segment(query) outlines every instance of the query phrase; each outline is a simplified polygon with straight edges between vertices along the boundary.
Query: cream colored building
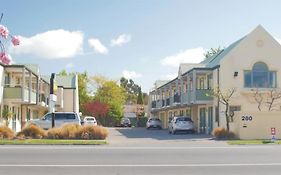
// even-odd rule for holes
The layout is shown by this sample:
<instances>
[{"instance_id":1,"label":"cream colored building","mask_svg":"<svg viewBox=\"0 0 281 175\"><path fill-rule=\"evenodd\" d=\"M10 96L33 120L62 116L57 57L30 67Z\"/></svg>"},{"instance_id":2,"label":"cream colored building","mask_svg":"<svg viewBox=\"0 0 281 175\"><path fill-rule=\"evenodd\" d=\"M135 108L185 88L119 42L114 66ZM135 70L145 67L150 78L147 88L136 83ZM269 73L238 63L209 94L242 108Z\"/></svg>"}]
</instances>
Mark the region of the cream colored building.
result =
<instances>
[{"instance_id":1,"label":"cream colored building","mask_svg":"<svg viewBox=\"0 0 281 175\"><path fill-rule=\"evenodd\" d=\"M234 87L235 91L233 96L230 100L230 106L229 110L233 112L234 115L230 125L231 130L235 132L237 136L243 139L256 138L262 139L271 137L270 128L276 128L277 135L281 137L281 112L279 112L281 107L280 100L275 100L272 108L268 112L268 102L273 98L270 98L270 92L274 92L275 95L281 94L281 70L281 45L260 25L247 35L238 40L217 54L205 60L199 64L181 64L178 73L178 77L172 80L160 84L156 84L154 88L150 93L150 111L151 115L159 117L163 122L163 127L167 128L169 118L178 115L183 115L190 116L194 122L198 133L205 133L210 134L215 127L226 127L225 116L225 106L217 101L219 100L211 96L211 90L218 87L223 93ZM258 99L255 99L255 93L259 94L262 100L259 111L258 106ZM266 133L259 133L261 131Z\"/></svg>"},{"instance_id":2,"label":"cream colored building","mask_svg":"<svg viewBox=\"0 0 281 175\"><path fill-rule=\"evenodd\" d=\"M27 121L33 119L39 118L43 116L48 111L50 82L49 84L50 79L49 76L41 76L39 68L37 65L4 65L0 64L0 78L1 82L0 89L0 114L1 118L0 122L3 122L3 119L8 115L10 119L9 127L16 131L20 131ZM79 112L78 82L78 78L76 74L71 76L57 76L58 82L58 90L56 93L59 98L56 103L56 111L68 111Z\"/></svg>"}]
</instances>

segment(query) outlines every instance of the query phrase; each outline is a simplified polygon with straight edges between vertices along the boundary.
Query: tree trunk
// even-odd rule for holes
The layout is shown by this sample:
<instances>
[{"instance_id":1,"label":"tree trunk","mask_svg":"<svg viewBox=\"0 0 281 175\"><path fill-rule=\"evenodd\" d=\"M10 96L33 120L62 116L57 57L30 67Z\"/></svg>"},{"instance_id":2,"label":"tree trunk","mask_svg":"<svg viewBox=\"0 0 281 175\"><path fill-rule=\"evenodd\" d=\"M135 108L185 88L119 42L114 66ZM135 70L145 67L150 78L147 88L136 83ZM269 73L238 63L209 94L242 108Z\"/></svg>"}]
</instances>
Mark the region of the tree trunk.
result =
<instances>
[{"instance_id":1,"label":"tree trunk","mask_svg":"<svg viewBox=\"0 0 281 175\"><path fill-rule=\"evenodd\" d=\"M226 109L225 111L226 123L228 133L230 129L229 122L229 116L228 112L229 108L229 104L226 104Z\"/></svg>"}]
</instances>

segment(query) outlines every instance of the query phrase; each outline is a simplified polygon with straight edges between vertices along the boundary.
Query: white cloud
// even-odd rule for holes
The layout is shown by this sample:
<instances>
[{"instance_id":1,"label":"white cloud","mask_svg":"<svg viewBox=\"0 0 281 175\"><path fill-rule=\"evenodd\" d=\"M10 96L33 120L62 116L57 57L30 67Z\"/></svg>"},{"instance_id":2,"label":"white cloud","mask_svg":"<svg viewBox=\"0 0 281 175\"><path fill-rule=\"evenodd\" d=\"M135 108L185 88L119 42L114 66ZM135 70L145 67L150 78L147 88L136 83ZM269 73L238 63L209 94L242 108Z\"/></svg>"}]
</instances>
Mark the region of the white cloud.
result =
<instances>
[{"instance_id":1,"label":"white cloud","mask_svg":"<svg viewBox=\"0 0 281 175\"><path fill-rule=\"evenodd\" d=\"M138 78L142 77L142 74L138 73L137 73L134 71L123 70L122 74L124 78L125 77L127 79L131 79Z\"/></svg>"},{"instance_id":2,"label":"white cloud","mask_svg":"<svg viewBox=\"0 0 281 175\"><path fill-rule=\"evenodd\" d=\"M180 63L198 63L204 60L204 56L205 50L201 47L197 47L199 48L195 48L184 50L186 51L181 51L178 53L174 55L169 56L163 59L161 62L162 65L172 66L174 67L178 67Z\"/></svg>"},{"instance_id":3,"label":"white cloud","mask_svg":"<svg viewBox=\"0 0 281 175\"><path fill-rule=\"evenodd\" d=\"M75 56L83 52L83 47L82 49L83 41L83 33L80 31L69 31L61 29L57 29L59 30L53 30L42 33L37 34L31 37L29 37L19 36L20 41L20 45L15 47L11 46L10 48L10 52L14 54L31 54L40 57L50 59L67 58Z\"/></svg>"},{"instance_id":4,"label":"white cloud","mask_svg":"<svg viewBox=\"0 0 281 175\"><path fill-rule=\"evenodd\" d=\"M88 40L88 42L91 48L92 47L94 50L94 52L102 54L106 54L108 53L108 49L101 43L99 39L93 38L92 38Z\"/></svg>"},{"instance_id":5,"label":"white cloud","mask_svg":"<svg viewBox=\"0 0 281 175\"><path fill-rule=\"evenodd\" d=\"M67 63L65 67L68 68L73 68L74 66L74 64L72 63L68 63L68 65Z\"/></svg>"},{"instance_id":6,"label":"white cloud","mask_svg":"<svg viewBox=\"0 0 281 175\"><path fill-rule=\"evenodd\" d=\"M111 46L121 46L126 43L128 43L131 39L131 35L127 34L121 34L123 35L119 35L116 39L112 39L111 42Z\"/></svg>"}]
</instances>

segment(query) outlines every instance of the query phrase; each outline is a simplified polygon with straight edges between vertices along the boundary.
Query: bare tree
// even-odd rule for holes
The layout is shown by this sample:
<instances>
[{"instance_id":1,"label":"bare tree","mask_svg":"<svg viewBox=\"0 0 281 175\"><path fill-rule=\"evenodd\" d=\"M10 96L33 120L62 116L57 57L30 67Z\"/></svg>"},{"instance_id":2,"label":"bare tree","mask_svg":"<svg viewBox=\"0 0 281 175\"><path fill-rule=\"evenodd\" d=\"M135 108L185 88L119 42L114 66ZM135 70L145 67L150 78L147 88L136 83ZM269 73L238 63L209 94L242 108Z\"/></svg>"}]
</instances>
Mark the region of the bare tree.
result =
<instances>
[{"instance_id":1,"label":"bare tree","mask_svg":"<svg viewBox=\"0 0 281 175\"><path fill-rule=\"evenodd\" d=\"M270 111L274 110L274 108L276 105L276 101L281 98L281 93L280 89L271 89L269 92L268 97L266 103L268 107L268 111Z\"/></svg>"},{"instance_id":2,"label":"bare tree","mask_svg":"<svg viewBox=\"0 0 281 175\"><path fill-rule=\"evenodd\" d=\"M254 94L254 98L258 105L259 112L260 110L261 112L261 107L264 99L263 95L259 92L259 89L256 89Z\"/></svg>"},{"instance_id":3,"label":"bare tree","mask_svg":"<svg viewBox=\"0 0 281 175\"><path fill-rule=\"evenodd\" d=\"M236 91L236 89L234 88L227 89L226 91L221 91L220 88L214 88L212 92L212 96L216 97L217 99L218 97L219 102L225 106L225 112L224 110L226 121L227 131L229 131L230 127L229 125L230 119L233 115L233 113L229 110L230 102L230 101L233 96L233 95Z\"/></svg>"},{"instance_id":4,"label":"bare tree","mask_svg":"<svg viewBox=\"0 0 281 175\"><path fill-rule=\"evenodd\" d=\"M258 89L256 89L253 96L255 101L257 102L259 111L263 110L262 109L262 105L265 104L267 106L267 110L270 111L272 111L276 108L274 107L281 105L277 103L278 99L281 99L281 90L279 89L274 89L276 88L265 91L261 91Z\"/></svg>"}]
</instances>

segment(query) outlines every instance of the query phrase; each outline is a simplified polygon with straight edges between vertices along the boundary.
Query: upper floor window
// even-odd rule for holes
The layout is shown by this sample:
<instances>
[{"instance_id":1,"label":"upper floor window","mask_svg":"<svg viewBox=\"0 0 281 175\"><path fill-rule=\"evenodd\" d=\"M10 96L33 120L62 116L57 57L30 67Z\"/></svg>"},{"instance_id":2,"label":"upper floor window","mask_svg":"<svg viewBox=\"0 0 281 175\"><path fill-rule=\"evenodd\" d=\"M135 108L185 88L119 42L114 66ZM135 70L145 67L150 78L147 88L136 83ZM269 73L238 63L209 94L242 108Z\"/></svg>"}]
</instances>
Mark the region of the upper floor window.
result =
<instances>
[{"instance_id":1,"label":"upper floor window","mask_svg":"<svg viewBox=\"0 0 281 175\"><path fill-rule=\"evenodd\" d=\"M261 62L258 62L254 64L252 70L245 70L244 73L244 87L251 88L253 87L258 88L275 88L276 86L276 71L270 71L265 63Z\"/></svg>"}]
</instances>

